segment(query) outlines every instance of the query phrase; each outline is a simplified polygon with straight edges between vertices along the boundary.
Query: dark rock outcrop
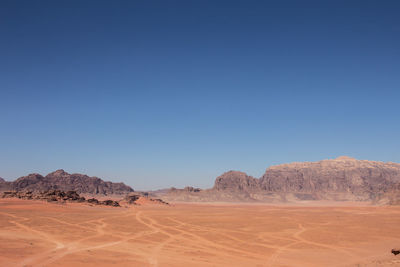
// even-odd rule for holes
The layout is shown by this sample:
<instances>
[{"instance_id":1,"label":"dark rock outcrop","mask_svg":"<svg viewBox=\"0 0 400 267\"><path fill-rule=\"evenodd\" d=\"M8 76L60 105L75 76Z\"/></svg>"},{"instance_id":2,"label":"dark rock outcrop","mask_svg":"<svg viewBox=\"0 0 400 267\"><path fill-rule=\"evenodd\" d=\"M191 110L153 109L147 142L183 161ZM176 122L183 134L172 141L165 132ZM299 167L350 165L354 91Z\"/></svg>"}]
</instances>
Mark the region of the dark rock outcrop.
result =
<instances>
[{"instance_id":1,"label":"dark rock outcrop","mask_svg":"<svg viewBox=\"0 0 400 267\"><path fill-rule=\"evenodd\" d=\"M187 191L188 192L192 192L197 193L195 192L199 192L202 190L199 188L195 188L190 186L186 186L183 190Z\"/></svg>"},{"instance_id":2,"label":"dark rock outcrop","mask_svg":"<svg viewBox=\"0 0 400 267\"><path fill-rule=\"evenodd\" d=\"M99 205L103 205L110 206L118 207L120 206L118 201L110 200L104 200L106 201L101 201L100 200Z\"/></svg>"},{"instance_id":3,"label":"dark rock outcrop","mask_svg":"<svg viewBox=\"0 0 400 267\"><path fill-rule=\"evenodd\" d=\"M70 191L66 192L59 190L48 190L43 192L31 191L7 191L2 194L1 198L15 198L31 200L42 200L50 202L58 202L62 203L69 202L83 203L85 202L90 204L111 206L116 207L120 206L118 201L108 200L100 201L94 198L89 199L87 200L79 195L76 191Z\"/></svg>"},{"instance_id":4,"label":"dark rock outcrop","mask_svg":"<svg viewBox=\"0 0 400 267\"><path fill-rule=\"evenodd\" d=\"M19 191L27 190L32 191L58 190L67 191L75 191L80 194L84 193L91 194L111 195L112 194L120 195L129 193L134 191L132 188L122 183L107 182L97 177L91 177L81 174L70 174L62 170L58 170L45 176L45 177L39 174L34 173L27 176L21 177L14 181L6 185L2 191L8 190ZM2 188L0 183L0 189Z\"/></svg>"},{"instance_id":5,"label":"dark rock outcrop","mask_svg":"<svg viewBox=\"0 0 400 267\"><path fill-rule=\"evenodd\" d=\"M146 192L137 192L126 195L125 198L120 202L122 203L130 205L139 205L153 203L166 205L170 205L169 204L161 199L157 198L153 198Z\"/></svg>"},{"instance_id":6,"label":"dark rock outcrop","mask_svg":"<svg viewBox=\"0 0 400 267\"><path fill-rule=\"evenodd\" d=\"M91 199L87 199L87 202L91 204L99 204L99 201L98 200L94 198L89 198Z\"/></svg>"},{"instance_id":7,"label":"dark rock outcrop","mask_svg":"<svg viewBox=\"0 0 400 267\"><path fill-rule=\"evenodd\" d=\"M157 204L169 205L169 203L164 201L165 200L160 199L156 199L150 198L149 200L152 202L159 203Z\"/></svg>"},{"instance_id":8,"label":"dark rock outcrop","mask_svg":"<svg viewBox=\"0 0 400 267\"><path fill-rule=\"evenodd\" d=\"M135 204L135 203L140 197L140 195L135 194L133 195L128 195L123 199L125 200L127 204Z\"/></svg>"},{"instance_id":9,"label":"dark rock outcrop","mask_svg":"<svg viewBox=\"0 0 400 267\"><path fill-rule=\"evenodd\" d=\"M41 192L27 191L11 191L3 192L2 198L16 198L25 199L32 200L30 199L39 200L46 200L50 202L54 201L55 202L85 202L85 198L81 196L74 191L70 191L66 192L59 190L49 190Z\"/></svg>"}]
</instances>

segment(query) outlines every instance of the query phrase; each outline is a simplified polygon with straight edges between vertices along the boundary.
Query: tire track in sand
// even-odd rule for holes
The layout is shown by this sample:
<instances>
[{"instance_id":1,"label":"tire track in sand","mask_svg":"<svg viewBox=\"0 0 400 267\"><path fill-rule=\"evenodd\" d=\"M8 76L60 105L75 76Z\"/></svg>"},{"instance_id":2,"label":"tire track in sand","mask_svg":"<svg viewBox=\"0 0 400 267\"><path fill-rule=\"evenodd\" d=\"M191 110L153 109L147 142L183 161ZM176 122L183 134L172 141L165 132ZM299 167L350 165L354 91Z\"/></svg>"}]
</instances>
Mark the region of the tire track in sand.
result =
<instances>
[{"instance_id":1,"label":"tire track in sand","mask_svg":"<svg viewBox=\"0 0 400 267\"><path fill-rule=\"evenodd\" d=\"M202 247L205 251L209 253L210 249L217 256L225 257L234 258L242 260L244 259L249 260L250 258L254 260L255 259L259 261L261 260L265 260L265 255L251 252L245 251L211 241L203 237L182 229L176 227L163 225L159 223L155 220L147 216L142 216L143 212L139 211L137 215L138 220L149 227L170 236L170 238L167 243L174 241L172 239L176 240L180 240ZM181 233L181 235L174 235L169 233L164 229L169 229ZM185 235L193 237L192 239L185 237ZM187 246L182 246L182 248L187 248ZM144 221L143 219L150 221L148 222ZM196 241L195 243L193 240L194 238ZM150 261L154 263L156 261Z\"/></svg>"},{"instance_id":2,"label":"tire track in sand","mask_svg":"<svg viewBox=\"0 0 400 267\"><path fill-rule=\"evenodd\" d=\"M131 235L127 235L123 237L119 235L109 234L104 231L104 228L109 225L103 221L111 217L106 217L95 220L90 221L93 222L97 222L96 230L97 234L77 240L73 242L65 244L61 247L57 247L47 252L30 258L23 261L20 265L24 266L28 264L32 266L43 266L50 265L56 261L66 256L67 255L87 250L95 250L117 245L130 240L155 233L155 231L142 231ZM121 239L114 241L105 243L97 245L90 245L82 246L81 243L87 240L103 236L105 235L117 236Z\"/></svg>"},{"instance_id":3,"label":"tire track in sand","mask_svg":"<svg viewBox=\"0 0 400 267\"><path fill-rule=\"evenodd\" d=\"M294 239L298 240L278 248L274 254L272 255L268 261L268 266L275 266L278 258L283 252L288 250L291 246L302 243L304 243L312 245L329 249L334 250L338 252L346 254L351 257L355 255L343 249L346 249L342 247L333 246L316 242L310 241L305 239L300 235L303 233L308 230L299 223L298 226L299 230L294 233L293 236Z\"/></svg>"}]
</instances>

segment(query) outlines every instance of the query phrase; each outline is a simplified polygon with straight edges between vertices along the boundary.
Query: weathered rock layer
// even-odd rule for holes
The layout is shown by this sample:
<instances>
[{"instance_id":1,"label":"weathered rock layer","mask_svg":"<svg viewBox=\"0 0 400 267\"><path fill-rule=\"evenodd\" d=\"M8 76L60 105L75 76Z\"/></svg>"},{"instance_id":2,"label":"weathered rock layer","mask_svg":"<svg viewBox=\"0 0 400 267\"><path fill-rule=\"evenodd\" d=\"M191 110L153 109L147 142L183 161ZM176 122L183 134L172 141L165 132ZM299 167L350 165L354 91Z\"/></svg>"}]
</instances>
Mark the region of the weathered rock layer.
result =
<instances>
[{"instance_id":1,"label":"weathered rock layer","mask_svg":"<svg viewBox=\"0 0 400 267\"><path fill-rule=\"evenodd\" d=\"M135 191L131 188L123 183L116 183L105 181L97 177L91 177L81 174L70 174L61 169L44 176L37 174L30 174L26 176L18 178L18 179L12 182L0 181L0 190L5 191L9 190L14 191L24 191L22 190L35 191L57 190L68 191L75 191L80 194L82 193L108 195L114 194L119 195L125 194Z\"/></svg>"},{"instance_id":2,"label":"weathered rock layer","mask_svg":"<svg viewBox=\"0 0 400 267\"><path fill-rule=\"evenodd\" d=\"M274 166L268 169L259 181L261 189L266 191L290 193L307 195L311 198L316 199L375 200L381 198L385 193L394 188L400 183L400 164L361 160L345 157L340 157L333 160L325 160L317 162L295 163Z\"/></svg>"},{"instance_id":3,"label":"weathered rock layer","mask_svg":"<svg viewBox=\"0 0 400 267\"><path fill-rule=\"evenodd\" d=\"M263 176L258 179L238 171L229 171L217 177L213 188L196 192L176 189L170 191L165 198L171 200L196 201L254 201L275 202L305 200L338 200L361 201L372 201L377 203L390 204L400 203L400 163L388 163L355 159L347 157L340 157L336 159L313 162L292 163L279 165L268 168Z\"/></svg>"}]
</instances>

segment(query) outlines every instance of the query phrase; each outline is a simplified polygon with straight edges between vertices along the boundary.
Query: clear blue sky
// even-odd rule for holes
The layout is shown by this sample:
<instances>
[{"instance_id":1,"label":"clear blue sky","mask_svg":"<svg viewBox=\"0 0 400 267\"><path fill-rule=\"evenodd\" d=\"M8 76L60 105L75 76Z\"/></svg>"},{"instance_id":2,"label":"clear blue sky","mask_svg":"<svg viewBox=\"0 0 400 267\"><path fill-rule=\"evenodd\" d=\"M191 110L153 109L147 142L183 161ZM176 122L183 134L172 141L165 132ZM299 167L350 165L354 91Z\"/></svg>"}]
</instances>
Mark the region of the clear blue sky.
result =
<instances>
[{"instance_id":1,"label":"clear blue sky","mask_svg":"<svg viewBox=\"0 0 400 267\"><path fill-rule=\"evenodd\" d=\"M10 180L33 172L46 173L61 168L69 172L80 172L114 181L123 181L136 189L155 189L172 186L181 187L187 185L211 187L216 176L228 170L241 170L256 177L261 176L269 165L295 161L312 161L346 155L362 159L400 162L400 1L124 1L2 1L0 6L0 176Z\"/></svg>"}]
</instances>

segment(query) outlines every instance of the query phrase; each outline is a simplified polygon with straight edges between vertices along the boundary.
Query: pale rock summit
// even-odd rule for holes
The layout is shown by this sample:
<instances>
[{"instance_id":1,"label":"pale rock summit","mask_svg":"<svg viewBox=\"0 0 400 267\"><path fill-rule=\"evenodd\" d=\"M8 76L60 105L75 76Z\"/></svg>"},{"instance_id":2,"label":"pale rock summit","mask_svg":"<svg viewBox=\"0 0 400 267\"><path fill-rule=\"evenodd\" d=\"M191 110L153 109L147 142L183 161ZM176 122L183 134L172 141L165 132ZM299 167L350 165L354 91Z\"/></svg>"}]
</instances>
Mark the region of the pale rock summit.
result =
<instances>
[{"instance_id":1,"label":"pale rock summit","mask_svg":"<svg viewBox=\"0 0 400 267\"><path fill-rule=\"evenodd\" d=\"M382 194L400 182L400 164L361 160L358 160L348 157L343 156L336 159L315 162L295 163L279 165L268 168L265 173L260 179L260 185L262 190L273 192L279 192L297 194L307 194L311 197L317 199L350 200L374 200Z\"/></svg>"},{"instance_id":2,"label":"pale rock summit","mask_svg":"<svg viewBox=\"0 0 400 267\"><path fill-rule=\"evenodd\" d=\"M229 171L216 178L214 188L216 190L222 190L247 191L251 191L259 188L258 180L257 179L247 175L246 173L238 171Z\"/></svg>"}]
</instances>

